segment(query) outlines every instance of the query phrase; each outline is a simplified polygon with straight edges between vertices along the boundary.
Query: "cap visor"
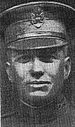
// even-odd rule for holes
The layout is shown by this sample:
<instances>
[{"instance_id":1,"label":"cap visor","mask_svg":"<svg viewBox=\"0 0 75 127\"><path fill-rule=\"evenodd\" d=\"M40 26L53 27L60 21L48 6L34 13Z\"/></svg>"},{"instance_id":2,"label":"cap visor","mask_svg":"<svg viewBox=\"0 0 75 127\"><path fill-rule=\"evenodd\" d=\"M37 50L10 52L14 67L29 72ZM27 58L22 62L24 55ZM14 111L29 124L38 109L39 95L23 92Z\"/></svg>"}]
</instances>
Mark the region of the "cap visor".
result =
<instances>
[{"instance_id":1,"label":"cap visor","mask_svg":"<svg viewBox=\"0 0 75 127\"><path fill-rule=\"evenodd\" d=\"M8 45L8 48L20 50L30 49L34 49L45 48L52 47L50 48L55 47L57 47L66 45L68 43L66 41L59 39L57 39L53 37L54 38L37 38L29 39L25 40L25 39L18 40L14 42L10 43L10 45Z\"/></svg>"}]
</instances>

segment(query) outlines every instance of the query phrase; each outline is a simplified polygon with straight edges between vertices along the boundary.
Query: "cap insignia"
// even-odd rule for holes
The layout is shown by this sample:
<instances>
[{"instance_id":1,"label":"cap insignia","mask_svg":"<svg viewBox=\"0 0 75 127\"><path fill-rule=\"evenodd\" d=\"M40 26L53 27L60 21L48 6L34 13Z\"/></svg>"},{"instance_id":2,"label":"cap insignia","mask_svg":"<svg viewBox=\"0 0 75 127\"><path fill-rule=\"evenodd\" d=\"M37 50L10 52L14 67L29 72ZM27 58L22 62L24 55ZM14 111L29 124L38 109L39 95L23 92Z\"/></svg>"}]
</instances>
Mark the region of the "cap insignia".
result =
<instances>
[{"instance_id":1,"label":"cap insignia","mask_svg":"<svg viewBox=\"0 0 75 127\"><path fill-rule=\"evenodd\" d=\"M40 28L44 22L44 14L43 9L42 11L40 7L39 7L33 12L35 13L31 13L31 22L36 28Z\"/></svg>"}]
</instances>

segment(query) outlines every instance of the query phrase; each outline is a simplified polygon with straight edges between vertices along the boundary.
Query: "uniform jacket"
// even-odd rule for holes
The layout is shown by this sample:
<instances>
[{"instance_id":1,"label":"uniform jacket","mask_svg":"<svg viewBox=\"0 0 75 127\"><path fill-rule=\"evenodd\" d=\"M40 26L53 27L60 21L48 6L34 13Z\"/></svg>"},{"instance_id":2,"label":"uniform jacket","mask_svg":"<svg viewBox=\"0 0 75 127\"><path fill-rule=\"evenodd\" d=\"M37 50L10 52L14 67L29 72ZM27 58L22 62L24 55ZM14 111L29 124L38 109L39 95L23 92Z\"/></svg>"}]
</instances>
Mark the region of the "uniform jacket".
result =
<instances>
[{"instance_id":1,"label":"uniform jacket","mask_svg":"<svg viewBox=\"0 0 75 127\"><path fill-rule=\"evenodd\" d=\"M17 108L16 111L10 112L12 113L7 113L3 115L2 116L2 126L0 127L75 127L75 110L73 106L70 103L69 104L65 98L61 103L57 104L59 105L54 108L56 109L54 109L53 105L51 109L51 106L49 106L45 108L40 111L41 110L36 111L35 109L34 112L31 108L31 110L25 107L22 107L21 110Z\"/></svg>"}]
</instances>

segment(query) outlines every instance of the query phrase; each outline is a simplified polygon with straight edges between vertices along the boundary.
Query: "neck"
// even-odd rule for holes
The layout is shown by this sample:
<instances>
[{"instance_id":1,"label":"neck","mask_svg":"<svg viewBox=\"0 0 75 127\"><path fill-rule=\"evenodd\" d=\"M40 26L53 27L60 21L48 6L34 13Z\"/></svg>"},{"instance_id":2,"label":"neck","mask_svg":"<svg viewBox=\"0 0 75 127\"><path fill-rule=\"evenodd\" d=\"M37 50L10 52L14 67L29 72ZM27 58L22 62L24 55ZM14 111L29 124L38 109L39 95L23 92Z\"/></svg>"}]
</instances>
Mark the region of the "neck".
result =
<instances>
[{"instance_id":1,"label":"neck","mask_svg":"<svg viewBox=\"0 0 75 127\"><path fill-rule=\"evenodd\" d=\"M27 121L29 121L30 124L34 123L39 124L44 124L49 122L57 118L57 112L59 108L60 106L61 108L61 104L62 104L64 100L64 96L62 95L58 97L58 100L54 100L53 102L41 107L37 107L35 108L27 104L22 102L21 100L20 103L20 109L21 109L19 113L19 116L21 113L22 117L20 117Z\"/></svg>"}]
</instances>

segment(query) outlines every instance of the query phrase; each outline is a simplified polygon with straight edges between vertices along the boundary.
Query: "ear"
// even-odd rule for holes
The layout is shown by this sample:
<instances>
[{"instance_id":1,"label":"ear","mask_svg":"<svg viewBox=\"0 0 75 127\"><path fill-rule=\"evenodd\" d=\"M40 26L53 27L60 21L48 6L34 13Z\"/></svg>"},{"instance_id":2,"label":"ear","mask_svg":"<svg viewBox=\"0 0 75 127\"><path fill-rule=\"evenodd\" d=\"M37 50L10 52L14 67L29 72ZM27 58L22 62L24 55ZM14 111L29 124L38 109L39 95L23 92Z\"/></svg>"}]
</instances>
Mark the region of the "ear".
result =
<instances>
[{"instance_id":1,"label":"ear","mask_svg":"<svg viewBox=\"0 0 75 127\"><path fill-rule=\"evenodd\" d=\"M5 66L7 74L9 74L10 63L8 62L7 61Z\"/></svg>"},{"instance_id":2,"label":"ear","mask_svg":"<svg viewBox=\"0 0 75 127\"><path fill-rule=\"evenodd\" d=\"M64 79L67 79L71 71L71 61L70 57L66 57L64 61Z\"/></svg>"},{"instance_id":3,"label":"ear","mask_svg":"<svg viewBox=\"0 0 75 127\"><path fill-rule=\"evenodd\" d=\"M6 62L5 69L6 67L6 72L8 76L8 78L11 82L10 73L10 63L8 62Z\"/></svg>"}]
</instances>

